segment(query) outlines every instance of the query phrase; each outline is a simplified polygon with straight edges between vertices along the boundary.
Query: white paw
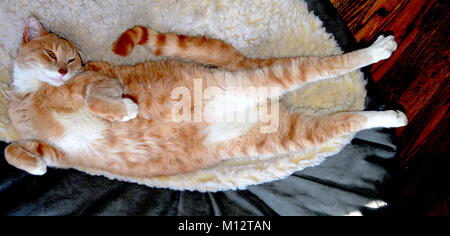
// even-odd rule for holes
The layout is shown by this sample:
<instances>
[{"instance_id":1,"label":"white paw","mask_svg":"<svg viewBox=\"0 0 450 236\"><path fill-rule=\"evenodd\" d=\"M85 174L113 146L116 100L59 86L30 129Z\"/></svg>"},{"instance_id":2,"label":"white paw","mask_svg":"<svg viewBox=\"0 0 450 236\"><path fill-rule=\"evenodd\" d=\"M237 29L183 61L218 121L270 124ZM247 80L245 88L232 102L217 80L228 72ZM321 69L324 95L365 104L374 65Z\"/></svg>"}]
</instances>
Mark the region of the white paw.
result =
<instances>
[{"instance_id":1,"label":"white paw","mask_svg":"<svg viewBox=\"0 0 450 236\"><path fill-rule=\"evenodd\" d=\"M367 124L368 128L376 128L380 127L389 128L396 128L405 126L408 124L408 120L406 116L403 112L399 111L385 111L377 112L373 111L371 112L363 112L364 115L368 118L368 122Z\"/></svg>"},{"instance_id":2,"label":"white paw","mask_svg":"<svg viewBox=\"0 0 450 236\"><path fill-rule=\"evenodd\" d=\"M372 46L368 48L373 59L375 63L380 61L383 60L390 58L393 53L397 48L397 44L395 40L394 36L388 36L386 37L382 35L375 42Z\"/></svg>"},{"instance_id":3,"label":"white paw","mask_svg":"<svg viewBox=\"0 0 450 236\"><path fill-rule=\"evenodd\" d=\"M391 116L391 118L390 122L387 122L386 127L389 128L396 128L406 126L408 123L408 119L406 115L403 112L399 111L390 111L391 113L390 118Z\"/></svg>"},{"instance_id":4,"label":"white paw","mask_svg":"<svg viewBox=\"0 0 450 236\"><path fill-rule=\"evenodd\" d=\"M28 170L26 171L32 175L39 176L40 176L44 175L47 171L47 164L41 158L37 158L37 167L33 169Z\"/></svg>"},{"instance_id":5,"label":"white paw","mask_svg":"<svg viewBox=\"0 0 450 236\"><path fill-rule=\"evenodd\" d=\"M118 121L125 122L131 120L135 118L136 118L139 113L139 108L137 104L133 101L130 99L123 99L122 101L125 105L127 113L121 120Z\"/></svg>"}]
</instances>

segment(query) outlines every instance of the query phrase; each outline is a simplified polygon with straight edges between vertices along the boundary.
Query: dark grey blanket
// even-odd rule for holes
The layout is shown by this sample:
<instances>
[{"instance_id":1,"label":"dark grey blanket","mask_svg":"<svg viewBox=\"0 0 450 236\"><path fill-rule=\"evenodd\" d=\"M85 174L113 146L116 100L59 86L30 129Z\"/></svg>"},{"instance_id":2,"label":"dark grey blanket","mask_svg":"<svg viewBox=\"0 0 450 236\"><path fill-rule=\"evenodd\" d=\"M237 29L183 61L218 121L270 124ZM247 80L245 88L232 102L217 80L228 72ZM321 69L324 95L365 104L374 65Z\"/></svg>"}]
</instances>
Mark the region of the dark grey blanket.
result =
<instances>
[{"instance_id":1,"label":"dark grey blanket","mask_svg":"<svg viewBox=\"0 0 450 236\"><path fill-rule=\"evenodd\" d=\"M3 158L0 158L0 215L203 215L344 215L352 213L373 214L382 214L389 210L389 202L392 183L389 167L396 157L396 147L393 141L393 130L377 129L362 132L339 154L330 158L320 166L306 169L284 180L251 187L246 191L232 191L210 194L194 192L183 192L150 188L133 184L109 180L102 177L95 177L72 170L50 170L43 178L29 175L8 165ZM357 48L354 39L340 19L332 5L326 0L306 0L311 8L324 22L328 31L333 34L345 52ZM368 104L371 110L384 108L371 94ZM1 144L0 147L3 151L6 144ZM380 206L384 206L379 209L373 209Z\"/></svg>"}]
</instances>

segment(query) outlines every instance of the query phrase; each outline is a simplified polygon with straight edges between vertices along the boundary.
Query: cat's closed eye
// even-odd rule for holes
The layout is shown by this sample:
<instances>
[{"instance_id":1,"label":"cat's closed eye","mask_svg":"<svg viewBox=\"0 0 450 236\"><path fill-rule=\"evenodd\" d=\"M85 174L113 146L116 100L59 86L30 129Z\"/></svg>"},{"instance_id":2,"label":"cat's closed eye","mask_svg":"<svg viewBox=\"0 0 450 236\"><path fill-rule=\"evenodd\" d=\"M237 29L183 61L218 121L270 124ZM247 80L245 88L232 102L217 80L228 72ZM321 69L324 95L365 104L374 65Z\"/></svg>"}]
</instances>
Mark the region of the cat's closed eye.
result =
<instances>
[{"instance_id":1,"label":"cat's closed eye","mask_svg":"<svg viewBox=\"0 0 450 236\"><path fill-rule=\"evenodd\" d=\"M67 63L69 64L73 63L76 59L74 58L72 58L68 60Z\"/></svg>"},{"instance_id":2,"label":"cat's closed eye","mask_svg":"<svg viewBox=\"0 0 450 236\"><path fill-rule=\"evenodd\" d=\"M48 49L45 50L45 51L48 56L54 60L57 61L57 57L55 53L52 51Z\"/></svg>"}]
</instances>

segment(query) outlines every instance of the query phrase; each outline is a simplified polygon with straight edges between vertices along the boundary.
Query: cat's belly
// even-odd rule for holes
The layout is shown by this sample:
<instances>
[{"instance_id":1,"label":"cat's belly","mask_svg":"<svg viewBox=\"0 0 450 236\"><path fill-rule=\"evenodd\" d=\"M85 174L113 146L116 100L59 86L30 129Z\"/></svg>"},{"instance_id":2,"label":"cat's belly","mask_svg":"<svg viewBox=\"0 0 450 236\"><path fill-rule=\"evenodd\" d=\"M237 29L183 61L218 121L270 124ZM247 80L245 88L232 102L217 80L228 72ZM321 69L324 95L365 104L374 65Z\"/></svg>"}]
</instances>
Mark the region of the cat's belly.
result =
<instances>
[{"instance_id":1,"label":"cat's belly","mask_svg":"<svg viewBox=\"0 0 450 236\"><path fill-rule=\"evenodd\" d=\"M64 130L64 134L59 138L53 141L53 145L63 151L67 153L71 153L75 152L80 153L89 153L92 149L92 145L96 143L99 140L103 138L103 132L107 127L107 123L103 120L89 113L86 109L82 109L76 112L68 114L54 113L54 118L63 126Z\"/></svg>"}]
</instances>

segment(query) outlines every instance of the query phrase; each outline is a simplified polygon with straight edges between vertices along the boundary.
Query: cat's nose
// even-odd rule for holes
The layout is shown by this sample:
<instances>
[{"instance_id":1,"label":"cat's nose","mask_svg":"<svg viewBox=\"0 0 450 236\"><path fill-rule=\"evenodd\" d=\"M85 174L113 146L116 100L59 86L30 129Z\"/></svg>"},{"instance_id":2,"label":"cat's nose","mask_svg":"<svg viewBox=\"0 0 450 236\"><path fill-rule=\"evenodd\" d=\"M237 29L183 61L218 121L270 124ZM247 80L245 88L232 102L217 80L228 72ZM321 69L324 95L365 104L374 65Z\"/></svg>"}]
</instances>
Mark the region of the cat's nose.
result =
<instances>
[{"instance_id":1,"label":"cat's nose","mask_svg":"<svg viewBox=\"0 0 450 236\"><path fill-rule=\"evenodd\" d=\"M64 76L65 75L66 75L68 71L66 70L68 69L61 68L61 70L60 68L58 72L60 73L60 74Z\"/></svg>"}]
</instances>

